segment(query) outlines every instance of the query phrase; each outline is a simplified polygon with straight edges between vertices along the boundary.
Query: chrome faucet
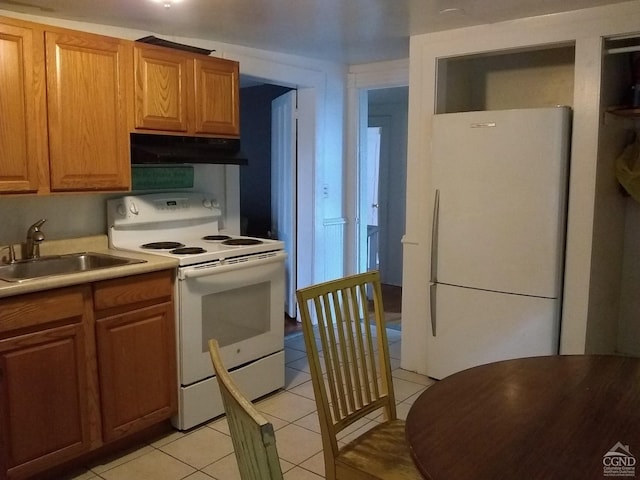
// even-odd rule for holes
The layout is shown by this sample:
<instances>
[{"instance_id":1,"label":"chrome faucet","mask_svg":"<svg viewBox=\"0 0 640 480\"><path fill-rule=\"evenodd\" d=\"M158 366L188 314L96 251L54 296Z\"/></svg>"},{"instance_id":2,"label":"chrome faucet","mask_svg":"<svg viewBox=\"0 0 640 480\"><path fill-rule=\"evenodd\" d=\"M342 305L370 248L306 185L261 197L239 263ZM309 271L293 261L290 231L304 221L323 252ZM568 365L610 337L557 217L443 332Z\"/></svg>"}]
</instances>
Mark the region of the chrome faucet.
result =
<instances>
[{"instance_id":1,"label":"chrome faucet","mask_svg":"<svg viewBox=\"0 0 640 480\"><path fill-rule=\"evenodd\" d=\"M46 219L41 219L29 227L27 232L26 245L26 259L36 259L40 257L40 253L39 248L40 244L45 238L44 233L39 229L46 221Z\"/></svg>"}]
</instances>

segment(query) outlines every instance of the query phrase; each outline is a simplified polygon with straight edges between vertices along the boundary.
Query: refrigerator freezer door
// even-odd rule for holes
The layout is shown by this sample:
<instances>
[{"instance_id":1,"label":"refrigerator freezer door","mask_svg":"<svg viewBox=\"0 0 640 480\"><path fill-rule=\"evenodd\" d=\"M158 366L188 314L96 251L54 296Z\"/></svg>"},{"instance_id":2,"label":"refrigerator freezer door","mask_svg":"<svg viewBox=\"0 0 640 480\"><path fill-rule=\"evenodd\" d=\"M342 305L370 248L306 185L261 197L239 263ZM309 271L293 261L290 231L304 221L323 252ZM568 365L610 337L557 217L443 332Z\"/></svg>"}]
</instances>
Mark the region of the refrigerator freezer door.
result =
<instances>
[{"instance_id":1,"label":"refrigerator freezer door","mask_svg":"<svg viewBox=\"0 0 640 480\"><path fill-rule=\"evenodd\" d=\"M568 129L569 110L565 108L533 109L435 115L433 129L433 168L434 190L439 191L437 282L496 291L555 298L560 294L563 263Z\"/></svg>"},{"instance_id":2,"label":"refrigerator freezer door","mask_svg":"<svg viewBox=\"0 0 640 480\"><path fill-rule=\"evenodd\" d=\"M430 327L427 339L427 373L430 377L441 379L451 374L477 365L514 358L558 354L558 342L559 300L483 291L445 285L436 285L436 312L437 334L433 336Z\"/></svg>"}]
</instances>

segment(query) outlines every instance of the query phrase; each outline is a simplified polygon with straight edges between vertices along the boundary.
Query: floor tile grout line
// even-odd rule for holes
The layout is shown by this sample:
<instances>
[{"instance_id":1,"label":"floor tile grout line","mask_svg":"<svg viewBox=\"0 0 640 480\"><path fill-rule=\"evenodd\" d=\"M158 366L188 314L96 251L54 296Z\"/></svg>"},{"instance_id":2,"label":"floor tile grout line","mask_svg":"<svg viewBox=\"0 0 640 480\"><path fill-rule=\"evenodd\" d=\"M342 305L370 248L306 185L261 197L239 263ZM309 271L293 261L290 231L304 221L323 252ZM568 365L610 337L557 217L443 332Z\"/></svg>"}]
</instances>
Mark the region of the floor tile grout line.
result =
<instances>
[{"instance_id":1,"label":"floor tile grout line","mask_svg":"<svg viewBox=\"0 0 640 480\"><path fill-rule=\"evenodd\" d=\"M298 372L309 374L311 373L309 372L307 372L298 368L292 367L294 366L286 365L285 364L285 368L287 368L295 371ZM287 388L286 384L285 387L286 388Z\"/></svg>"},{"instance_id":2,"label":"floor tile grout line","mask_svg":"<svg viewBox=\"0 0 640 480\"><path fill-rule=\"evenodd\" d=\"M183 460L171 454L160 449L158 449L160 452L189 467L194 469L197 471L201 470L199 468L189 464ZM203 467L201 468L205 468L219 460L219 459L210 463ZM187 477L191 475L196 472L191 472ZM170 442L168 445L174 442Z\"/></svg>"}]
</instances>

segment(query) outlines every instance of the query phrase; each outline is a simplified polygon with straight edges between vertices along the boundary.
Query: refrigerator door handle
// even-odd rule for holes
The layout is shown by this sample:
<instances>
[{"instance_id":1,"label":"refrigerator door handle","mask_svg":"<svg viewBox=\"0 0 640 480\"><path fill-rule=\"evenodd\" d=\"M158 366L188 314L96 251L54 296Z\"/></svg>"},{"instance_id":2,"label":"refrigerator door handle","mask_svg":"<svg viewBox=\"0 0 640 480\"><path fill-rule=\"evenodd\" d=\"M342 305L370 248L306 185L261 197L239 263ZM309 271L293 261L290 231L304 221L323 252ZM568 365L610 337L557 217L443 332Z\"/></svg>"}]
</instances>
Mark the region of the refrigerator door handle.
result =
<instances>
[{"instance_id":1,"label":"refrigerator door handle","mask_svg":"<svg viewBox=\"0 0 640 480\"><path fill-rule=\"evenodd\" d=\"M436 312L437 314L436 305L437 273L438 252L439 220L439 212L440 192L437 188L435 192L432 227L430 276L430 311L432 336L436 337L436 329L437 321Z\"/></svg>"},{"instance_id":2,"label":"refrigerator door handle","mask_svg":"<svg viewBox=\"0 0 640 480\"><path fill-rule=\"evenodd\" d=\"M435 337L436 335L436 327L437 323L436 316L436 294L437 284L433 282L430 286L430 312L431 322L432 336Z\"/></svg>"},{"instance_id":3,"label":"refrigerator door handle","mask_svg":"<svg viewBox=\"0 0 640 480\"><path fill-rule=\"evenodd\" d=\"M439 189L436 189L435 193L432 226L431 251L430 280L433 284L437 282L437 275L438 247L439 211L440 193Z\"/></svg>"}]
</instances>

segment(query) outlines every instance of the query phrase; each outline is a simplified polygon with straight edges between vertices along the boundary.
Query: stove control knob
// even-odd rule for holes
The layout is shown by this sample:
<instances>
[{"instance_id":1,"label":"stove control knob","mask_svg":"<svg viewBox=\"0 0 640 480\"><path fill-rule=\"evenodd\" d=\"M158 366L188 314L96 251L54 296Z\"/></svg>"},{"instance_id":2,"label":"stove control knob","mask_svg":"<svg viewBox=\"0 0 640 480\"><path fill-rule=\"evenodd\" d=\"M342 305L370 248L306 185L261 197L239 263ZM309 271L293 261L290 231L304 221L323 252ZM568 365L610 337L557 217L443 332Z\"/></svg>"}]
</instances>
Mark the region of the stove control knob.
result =
<instances>
[{"instance_id":1,"label":"stove control knob","mask_svg":"<svg viewBox=\"0 0 640 480\"><path fill-rule=\"evenodd\" d=\"M211 199L207 199L205 198L202 203L204 207L210 209L214 208L217 204L217 203L215 200Z\"/></svg>"},{"instance_id":2,"label":"stove control knob","mask_svg":"<svg viewBox=\"0 0 640 480\"><path fill-rule=\"evenodd\" d=\"M137 215L139 214L139 211L135 203L132 202L129 206L129 210L132 214Z\"/></svg>"},{"instance_id":3,"label":"stove control knob","mask_svg":"<svg viewBox=\"0 0 640 480\"><path fill-rule=\"evenodd\" d=\"M118 204L116 208L116 212L119 216L126 217L127 211L125 205L121 203L122 204Z\"/></svg>"}]
</instances>

